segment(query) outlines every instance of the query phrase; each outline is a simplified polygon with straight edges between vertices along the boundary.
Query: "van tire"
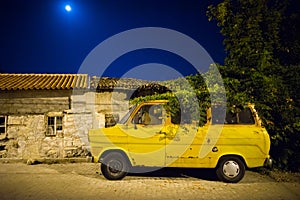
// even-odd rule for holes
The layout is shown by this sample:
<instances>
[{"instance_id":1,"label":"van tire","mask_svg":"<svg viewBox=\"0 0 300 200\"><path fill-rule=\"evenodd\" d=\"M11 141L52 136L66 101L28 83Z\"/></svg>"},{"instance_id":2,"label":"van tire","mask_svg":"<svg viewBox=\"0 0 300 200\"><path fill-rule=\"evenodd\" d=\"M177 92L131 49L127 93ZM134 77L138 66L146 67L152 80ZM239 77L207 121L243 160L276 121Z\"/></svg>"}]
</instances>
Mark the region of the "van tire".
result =
<instances>
[{"instance_id":1,"label":"van tire","mask_svg":"<svg viewBox=\"0 0 300 200\"><path fill-rule=\"evenodd\" d=\"M245 172L245 165L241 159L236 156L227 156L221 158L217 167L216 173L219 180L230 183L236 183L243 179Z\"/></svg>"},{"instance_id":2,"label":"van tire","mask_svg":"<svg viewBox=\"0 0 300 200\"><path fill-rule=\"evenodd\" d=\"M104 177L109 180L120 180L124 178L127 174L129 169L127 160L121 153L117 152L112 152L108 154L102 159L100 169L101 167L101 171Z\"/></svg>"}]
</instances>

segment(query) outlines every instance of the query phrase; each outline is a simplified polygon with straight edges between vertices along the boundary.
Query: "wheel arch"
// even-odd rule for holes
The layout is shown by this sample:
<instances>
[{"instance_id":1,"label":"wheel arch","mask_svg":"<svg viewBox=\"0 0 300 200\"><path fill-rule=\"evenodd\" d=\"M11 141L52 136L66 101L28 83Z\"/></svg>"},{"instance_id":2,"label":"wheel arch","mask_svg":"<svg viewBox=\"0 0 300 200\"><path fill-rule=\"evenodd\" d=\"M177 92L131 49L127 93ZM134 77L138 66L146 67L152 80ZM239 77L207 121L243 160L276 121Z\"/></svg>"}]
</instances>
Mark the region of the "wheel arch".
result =
<instances>
[{"instance_id":1,"label":"wheel arch","mask_svg":"<svg viewBox=\"0 0 300 200\"><path fill-rule=\"evenodd\" d=\"M121 154L127 161L130 166L132 166L132 163L130 159L129 158L128 154L122 149L107 149L103 151L98 158L98 162L101 163L101 162L105 156L113 152L116 152Z\"/></svg>"},{"instance_id":2,"label":"wheel arch","mask_svg":"<svg viewBox=\"0 0 300 200\"><path fill-rule=\"evenodd\" d=\"M247 167L248 169L247 163L243 156L238 154L225 154L221 156L220 156L217 163L216 167L218 167L219 166L222 159L228 157L236 157L240 159L243 163L246 169Z\"/></svg>"}]
</instances>

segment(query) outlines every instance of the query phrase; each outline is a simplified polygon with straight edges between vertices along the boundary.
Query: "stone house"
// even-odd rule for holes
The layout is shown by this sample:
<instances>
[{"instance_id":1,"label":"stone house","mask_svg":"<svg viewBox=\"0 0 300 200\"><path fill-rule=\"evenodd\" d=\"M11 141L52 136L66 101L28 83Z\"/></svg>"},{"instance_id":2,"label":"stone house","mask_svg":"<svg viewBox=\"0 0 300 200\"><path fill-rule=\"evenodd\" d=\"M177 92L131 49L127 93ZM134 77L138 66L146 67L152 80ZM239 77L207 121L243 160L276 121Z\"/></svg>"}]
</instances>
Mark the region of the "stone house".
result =
<instances>
[{"instance_id":1,"label":"stone house","mask_svg":"<svg viewBox=\"0 0 300 200\"><path fill-rule=\"evenodd\" d=\"M146 81L131 79L104 78L90 77L86 74L0 74L0 158L15 158L26 159L51 158L86 157L89 153L89 145L87 135L89 129L94 128L111 126L122 116L128 111L128 100L133 97L149 94L149 91L153 93L153 88L158 92L162 92L166 89Z\"/></svg>"}]
</instances>

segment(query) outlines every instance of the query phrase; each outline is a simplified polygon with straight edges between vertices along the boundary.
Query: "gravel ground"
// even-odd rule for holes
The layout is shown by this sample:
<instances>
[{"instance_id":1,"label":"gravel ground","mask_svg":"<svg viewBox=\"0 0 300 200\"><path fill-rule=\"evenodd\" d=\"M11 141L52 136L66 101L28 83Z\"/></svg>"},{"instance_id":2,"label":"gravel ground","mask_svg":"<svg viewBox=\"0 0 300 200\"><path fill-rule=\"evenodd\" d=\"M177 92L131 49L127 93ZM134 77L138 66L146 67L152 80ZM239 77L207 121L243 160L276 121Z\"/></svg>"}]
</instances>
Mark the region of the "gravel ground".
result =
<instances>
[{"instance_id":1,"label":"gravel ground","mask_svg":"<svg viewBox=\"0 0 300 200\"><path fill-rule=\"evenodd\" d=\"M101 175L98 164L90 163L45 164L29 165L21 163L0 163L0 195L1 199L119 199L205 199L296 199L300 199L300 177L298 173L291 173L271 172L269 176L255 171L247 171L244 179L240 182L236 184L228 184L216 180L211 170L163 169L152 173L144 174L130 174L120 181L108 181Z\"/></svg>"}]
</instances>

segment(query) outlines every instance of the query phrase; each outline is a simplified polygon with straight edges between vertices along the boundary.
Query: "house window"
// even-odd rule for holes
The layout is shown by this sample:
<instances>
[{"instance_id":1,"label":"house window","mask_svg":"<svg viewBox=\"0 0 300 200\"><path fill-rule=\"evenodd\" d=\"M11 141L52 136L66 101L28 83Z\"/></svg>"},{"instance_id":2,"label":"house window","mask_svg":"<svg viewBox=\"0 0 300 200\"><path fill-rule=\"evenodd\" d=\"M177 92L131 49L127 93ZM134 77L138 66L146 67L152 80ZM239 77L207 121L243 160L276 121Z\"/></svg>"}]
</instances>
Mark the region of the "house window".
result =
<instances>
[{"instance_id":1,"label":"house window","mask_svg":"<svg viewBox=\"0 0 300 200\"><path fill-rule=\"evenodd\" d=\"M111 127L115 125L119 120L119 115L117 114L105 114L105 127L108 128L106 127Z\"/></svg>"},{"instance_id":2,"label":"house window","mask_svg":"<svg viewBox=\"0 0 300 200\"><path fill-rule=\"evenodd\" d=\"M63 117L61 116L48 116L48 124L47 124L48 126L46 136L55 136L62 132L63 129L62 122Z\"/></svg>"},{"instance_id":3,"label":"house window","mask_svg":"<svg viewBox=\"0 0 300 200\"><path fill-rule=\"evenodd\" d=\"M7 118L6 116L0 116L0 137L3 136L7 135L6 134L6 130Z\"/></svg>"}]
</instances>

